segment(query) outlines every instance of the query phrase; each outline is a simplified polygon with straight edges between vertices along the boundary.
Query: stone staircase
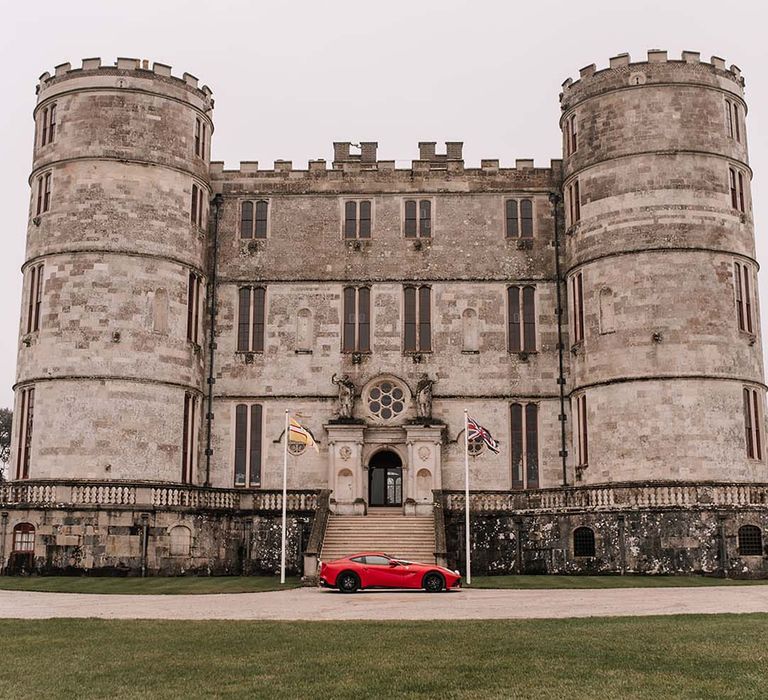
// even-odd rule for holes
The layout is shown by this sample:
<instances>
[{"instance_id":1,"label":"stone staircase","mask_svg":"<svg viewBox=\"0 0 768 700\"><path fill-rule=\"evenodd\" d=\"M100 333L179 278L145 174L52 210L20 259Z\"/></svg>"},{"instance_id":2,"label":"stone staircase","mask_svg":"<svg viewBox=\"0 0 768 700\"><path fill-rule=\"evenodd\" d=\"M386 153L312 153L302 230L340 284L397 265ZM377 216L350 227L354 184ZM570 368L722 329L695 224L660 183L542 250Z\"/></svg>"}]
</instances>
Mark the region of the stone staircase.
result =
<instances>
[{"instance_id":1,"label":"stone staircase","mask_svg":"<svg viewBox=\"0 0 768 700\"><path fill-rule=\"evenodd\" d=\"M430 516L404 516L399 509L385 508L369 508L367 516L330 514L320 555L320 560L329 561L362 551L380 551L399 558L431 564L435 564L435 539L434 518Z\"/></svg>"}]
</instances>

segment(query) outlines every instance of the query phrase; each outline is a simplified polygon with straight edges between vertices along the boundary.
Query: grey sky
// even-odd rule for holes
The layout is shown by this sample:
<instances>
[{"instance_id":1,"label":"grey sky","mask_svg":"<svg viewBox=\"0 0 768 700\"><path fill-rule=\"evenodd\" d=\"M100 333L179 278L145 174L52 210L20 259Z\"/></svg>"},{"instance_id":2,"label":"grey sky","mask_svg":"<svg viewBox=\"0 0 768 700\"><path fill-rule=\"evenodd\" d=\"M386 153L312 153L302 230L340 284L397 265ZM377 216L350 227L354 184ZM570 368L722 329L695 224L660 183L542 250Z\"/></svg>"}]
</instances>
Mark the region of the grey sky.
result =
<instances>
[{"instance_id":1,"label":"grey sky","mask_svg":"<svg viewBox=\"0 0 768 700\"><path fill-rule=\"evenodd\" d=\"M563 80L591 62L606 68L609 57L623 51L642 61L648 48L667 49L675 59L683 49L701 51L704 61L714 54L742 67L747 84L749 146L755 177L752 186L759 261L768 262L762 224L768 217L768 196L763 185L768 174L768 138L757 126L767 122L768 78L764 12L759 2L743 1L736 6L718 1L558 2L543 0L534 3L433 0L247 2L224 0L215 3L135 0L131 2L0 2L5 36L0 38L0 61L4 67L4 109L0 111L0 195L6 223L0 266L0 406L11 405L17 349L21 276L29 197L27 182L32 153L34 90L38 75L59 63L97 56L110 63L118 56L152 59L172 65L176 76L188 71L212 88L216 102L212 158L235 168L240 160L257 160L269 168L276 158L293 160L295 167L306 167L307 158L332 158L332 140L378 140L380 158L406 161L417 157L417 141L463 140L466 163L476 166L481 158L497 158L511 166L516 158L534 158L538 166L560 156L558 93ZM766 272L760 272L761 293L766 291ZM763 303L763 324L766 328L768 303Z\"/></svg>"}]
</instances>

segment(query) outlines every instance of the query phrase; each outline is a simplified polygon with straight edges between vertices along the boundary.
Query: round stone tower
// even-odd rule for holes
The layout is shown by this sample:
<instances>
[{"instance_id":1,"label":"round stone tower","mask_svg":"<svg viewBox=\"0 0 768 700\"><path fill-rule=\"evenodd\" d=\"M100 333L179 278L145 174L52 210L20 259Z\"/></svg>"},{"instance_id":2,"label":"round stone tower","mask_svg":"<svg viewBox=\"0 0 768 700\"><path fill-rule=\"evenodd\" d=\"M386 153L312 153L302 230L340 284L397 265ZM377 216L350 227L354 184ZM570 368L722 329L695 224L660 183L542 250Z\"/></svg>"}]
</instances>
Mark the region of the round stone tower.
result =
<instances>
[{"instance_id":1,"label":"round stone tower","mask_svg":"<svg viewBox=\"0 0 768 700\"><path fill-rule=\"evenodd\" d=\"M213 127L211 91L188 74L176 79L168 66L121 58L112 66L102 66L99 59L85 59L80 70L65 64L41 76L35 113L36 132L31 180L32 195L27 240L16 391L12 478L101 479L199 482L196 472L201 399L204 382L202 325L205 282L206 221L209 198L209 143Z\"/></svg>"},{"instance_id":2,"label":"round stone tower","mask_svg":"<svg viewBox=\"0 0 768 700\"><path fill-rule=\"evenodd\" d=\"M626 54L612 58L608 69L583 68L577 81L566 80L561 97L564 144L564 199L566 214L566 282L568 288L573 446L576 483L658 480L765 482L764 392L754 238L742 78L739 69L716 57L703 64L698 53L684 52L681 60L669 60L665 51L649 51L647 61L632 63Z\"/></svg>"}]
</instances>

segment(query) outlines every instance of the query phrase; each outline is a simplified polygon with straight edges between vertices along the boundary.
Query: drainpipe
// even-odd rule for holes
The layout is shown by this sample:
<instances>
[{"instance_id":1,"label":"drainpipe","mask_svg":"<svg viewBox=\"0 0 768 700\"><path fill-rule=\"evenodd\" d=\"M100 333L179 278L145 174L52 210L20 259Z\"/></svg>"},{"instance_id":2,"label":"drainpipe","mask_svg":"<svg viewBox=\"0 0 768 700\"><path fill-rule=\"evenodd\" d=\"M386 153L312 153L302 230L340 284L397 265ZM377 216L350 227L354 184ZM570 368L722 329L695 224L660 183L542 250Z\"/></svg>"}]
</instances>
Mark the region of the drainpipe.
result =
<instances>
[{"instance_id":1,"label":"drainpipe","mask_svg":"<svg viewBox=\"0 0 768 700\"><path fill-rule=\"evenodd\" d=\"M212 260L209 282L208 302L209 306L209 365L207 381L206 439L205 455L206 459L204 486L210 487L210 467L212 451L211 442L213 412L212 407L214 379L214 354L216 347L215 324L217 308L217 272L218 250L218 235L220 214L223 197L221 193L217 193L213 198L214 216Z\"/></svg>"},{"instance_id":2,"label":"drainpipe","mask_svg":"<svg viewBox=\"0 0 768 700\"><path fill-rule=\"evenodd\" d=\"M560 258L560 231L558 211L562 198L559 191L549 193L549 199L554 209L554 233L557 318L558 355L559 371L558 377L560 408L561 442L560 454L562 461L562 485L567 487L567 462L566 429L565 392L563 325L562 286Z\"/></svg>"}]
</instances>

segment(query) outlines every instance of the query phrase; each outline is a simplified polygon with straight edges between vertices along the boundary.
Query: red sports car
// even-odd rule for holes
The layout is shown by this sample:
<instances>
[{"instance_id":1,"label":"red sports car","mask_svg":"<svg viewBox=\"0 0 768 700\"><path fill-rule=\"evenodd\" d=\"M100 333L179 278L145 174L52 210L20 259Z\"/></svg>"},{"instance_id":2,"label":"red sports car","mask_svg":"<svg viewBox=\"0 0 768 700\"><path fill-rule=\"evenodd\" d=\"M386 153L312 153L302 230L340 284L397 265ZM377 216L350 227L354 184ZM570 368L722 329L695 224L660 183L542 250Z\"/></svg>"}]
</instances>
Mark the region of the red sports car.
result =
<instances>
[{"instance_id":1,"label":"red sports car","mask_svg":"<svg viewBox=\"0 0 768 700\"><path fill-rule=\"evenodd\" d=\"M344 593L353 593L360 589L375 588L396 588L423 589L429 592L438 592L461 587L461 577L458 571L454 571L432 564L423 564L395 558L380 552L364 552L326 563L321 561L320 572L320 585L337 589Z\"/></svg>"}]
</instances>

